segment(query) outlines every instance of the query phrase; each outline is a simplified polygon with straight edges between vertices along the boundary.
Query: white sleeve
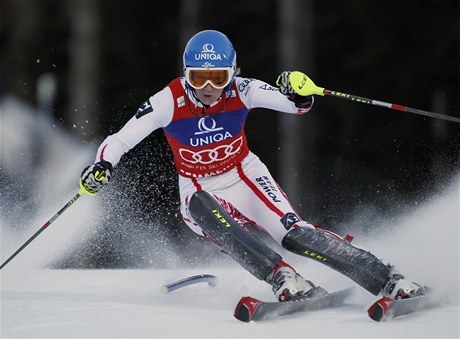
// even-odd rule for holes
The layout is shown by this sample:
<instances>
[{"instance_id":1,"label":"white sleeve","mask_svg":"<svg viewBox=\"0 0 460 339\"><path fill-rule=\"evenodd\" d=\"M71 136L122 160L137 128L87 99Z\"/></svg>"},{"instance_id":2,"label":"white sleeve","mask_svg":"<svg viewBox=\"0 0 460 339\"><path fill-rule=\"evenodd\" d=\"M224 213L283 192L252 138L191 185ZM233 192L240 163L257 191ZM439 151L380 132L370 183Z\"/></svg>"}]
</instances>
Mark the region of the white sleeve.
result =
<instances>
[{"instance_id":1,"label":"white sleeve","mask_svg":"<svg viewBox=\"0 0 460 339\"><path fill-rule=\"evenodd\" d=\"M299 108L295 106L294 102L290 101L287 97L280 92L279 89L260 80L236 77L236 83L238 92L241 99L248 108L266 108L288 113L303 114L309 111L311 107L304 109Z\"/></svg>"},{"instance_id":2,"label":"white sleeve","mask_svg":"<svg viewBox=\"0 0 460 339\"><path fill-rule=\"evenodd\" d=\"M159 128L167 126L172 120L174 109L174 103L172 94L168 86L163 89L163 90L157 93L144 102L133 117L124 125L120 131L106 138L99 147L96 156L96 162L104 160L109 162L115 167L120 160L121 156L129 151L155 130Z\"/></svg>"}]
</instances>

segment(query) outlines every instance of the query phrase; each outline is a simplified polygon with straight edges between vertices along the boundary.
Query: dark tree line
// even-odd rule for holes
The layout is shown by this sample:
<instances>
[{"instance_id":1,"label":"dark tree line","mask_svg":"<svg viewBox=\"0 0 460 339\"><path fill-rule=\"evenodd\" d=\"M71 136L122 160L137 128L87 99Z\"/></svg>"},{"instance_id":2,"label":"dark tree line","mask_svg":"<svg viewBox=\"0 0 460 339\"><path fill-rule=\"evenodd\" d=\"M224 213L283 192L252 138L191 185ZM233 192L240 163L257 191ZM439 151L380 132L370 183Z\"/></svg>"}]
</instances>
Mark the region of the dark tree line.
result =
<instances>
[{"instance_id":1,"label":"dark tree line","mask_svg":"<svg viewBox=\"0 0 460 339\"><path fill-rule=\"evenodd\" d=\"M13 94L32 104L37 104L35 95L37 79L44 74L51 73L57 78L58 92L53 108L54 118L71 133L78 133L83 143L98 140L118 130L134 113L140 104L182 72L181 60L184 43L197 31L208 28L220 30L229 36L235 46L243 76L258 78L273 84L280 70L297 69L305 72L319 85L331 89L460 117L459 73L460 2L427 0L383 1L350 0L346 1L256 0L243 1L181 0L160 1L62 0L5 0L0 3L0 94ZM460 128L459 124L323 97L316 97L315 109L308 116L291 118L279 113L258 109L251 113L246 126L250 146L267 164L293 201L299 211L307 220L338 230L352 226L366 231L375 216L389 216L406 209L415 201L427 199L459 171ZM130 173L148 168L144 177L138 178L141 188L143 180L153 183L157 190L139 191L125 198L126 209L144 218L148 210L152 211L147 223L165 222L182 234L184 227L178 218L171 218L177 211L175 176L170 154L162 134L156 131L122 161L113 194L132 178ZM158 192L173 198L166 201L158 196ZM352 219L359 221L356 225L346 225Z\"/></svg>"}]
</instances>

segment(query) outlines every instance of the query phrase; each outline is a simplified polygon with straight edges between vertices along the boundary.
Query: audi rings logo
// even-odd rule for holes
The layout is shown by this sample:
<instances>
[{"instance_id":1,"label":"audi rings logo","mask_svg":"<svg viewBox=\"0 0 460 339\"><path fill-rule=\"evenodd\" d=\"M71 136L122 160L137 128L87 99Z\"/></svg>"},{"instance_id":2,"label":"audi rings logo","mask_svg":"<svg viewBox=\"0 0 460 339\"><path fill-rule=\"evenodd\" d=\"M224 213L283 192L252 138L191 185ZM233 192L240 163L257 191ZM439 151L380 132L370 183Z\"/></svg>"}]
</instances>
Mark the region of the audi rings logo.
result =
<instances>
[{"instance_id":1,"label":"audi rings logo","mask_svg":"<svg viewBox=\"0 0 460 339\"><path fill-rule=\"evenodd\" d=\"M242 136L227 145L222 145L218 146L213 149L206 149L196 152L188 149L180 148L179 152L182 158L186 161L193 164L200 164L207 165L218 161L222 161L231 156L239 152L243 143L243 138Z\"/></svg>"}]
</instances>

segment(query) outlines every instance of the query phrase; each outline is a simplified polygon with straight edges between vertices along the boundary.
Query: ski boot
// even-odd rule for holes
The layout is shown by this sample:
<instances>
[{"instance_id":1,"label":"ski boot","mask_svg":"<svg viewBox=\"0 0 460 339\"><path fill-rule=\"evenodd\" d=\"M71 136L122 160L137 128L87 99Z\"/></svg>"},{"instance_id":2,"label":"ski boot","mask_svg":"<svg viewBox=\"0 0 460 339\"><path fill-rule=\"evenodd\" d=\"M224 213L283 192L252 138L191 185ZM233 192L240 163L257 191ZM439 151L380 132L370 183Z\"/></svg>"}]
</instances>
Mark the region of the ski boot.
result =
<instances>
[{"instance_id":1,"label":"ski boot","mask_svg":"<svg viewBox=\"0 0 460 339\"><path fill-rule=\"evenodd\" d=\"M411 298L416 296L425 295L429 290L428 286L423 287L413 282L411 282L398 272L393 269L390 271L390 275L387 281L382 290L382 295L395 299L404 299Z\"/></svg>"},{"instance_id":2,"label":"ski boot","mask_svg":"<svg viewBox=\"0 0 460 339\"><path fill-rule=\"evenodd\" d=\"M278 301L293 301L312 297L318 295L326 295L327 293L323 288L316 286L310 281L306 280L299 274L288 264L281 260L275 267L271 273L267 276L266 281L272 285L272 289Z\"/></svg>"}]
</instances>

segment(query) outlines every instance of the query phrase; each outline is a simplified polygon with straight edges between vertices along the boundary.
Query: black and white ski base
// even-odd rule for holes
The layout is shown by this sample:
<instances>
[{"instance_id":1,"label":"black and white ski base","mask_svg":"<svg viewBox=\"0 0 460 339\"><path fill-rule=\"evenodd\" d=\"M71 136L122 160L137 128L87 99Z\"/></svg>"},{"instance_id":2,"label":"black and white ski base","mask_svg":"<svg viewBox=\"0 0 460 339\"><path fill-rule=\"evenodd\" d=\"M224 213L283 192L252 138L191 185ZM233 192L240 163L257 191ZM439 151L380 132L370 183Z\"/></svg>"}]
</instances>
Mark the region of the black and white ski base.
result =
<instances>
[{"instance_id":1,"label":"black and white ski base","mask_svg":"<svg viewBox=\"0 0 460 339\"><path fill-rule=\"evenodd\" d=\"M383 297L374 302L368 309L368 314L370 318L378 322L390 320L394 318L412 313L417 311L436 306L438 304L437 299L430 293L428 294L405 299L397 299L397 300L387 297Z\"/></svg>"},{"instance_id":2,"label":"black and white ski base","mask_svg":"<svg viewBox=\"0 0 460 339\"><path fill-rule=\"evenodd\" d=\"M329 293L326 295L292 301L278 302L266 302L247 296L241 298L235 309L234 316L239 320L245 322L256 321L260 321L272 319L282 316L298 312L305 312L341 306L344 302L345 298L350 294L352 288L351 288Z\"/></svg>"}]
</instances>

